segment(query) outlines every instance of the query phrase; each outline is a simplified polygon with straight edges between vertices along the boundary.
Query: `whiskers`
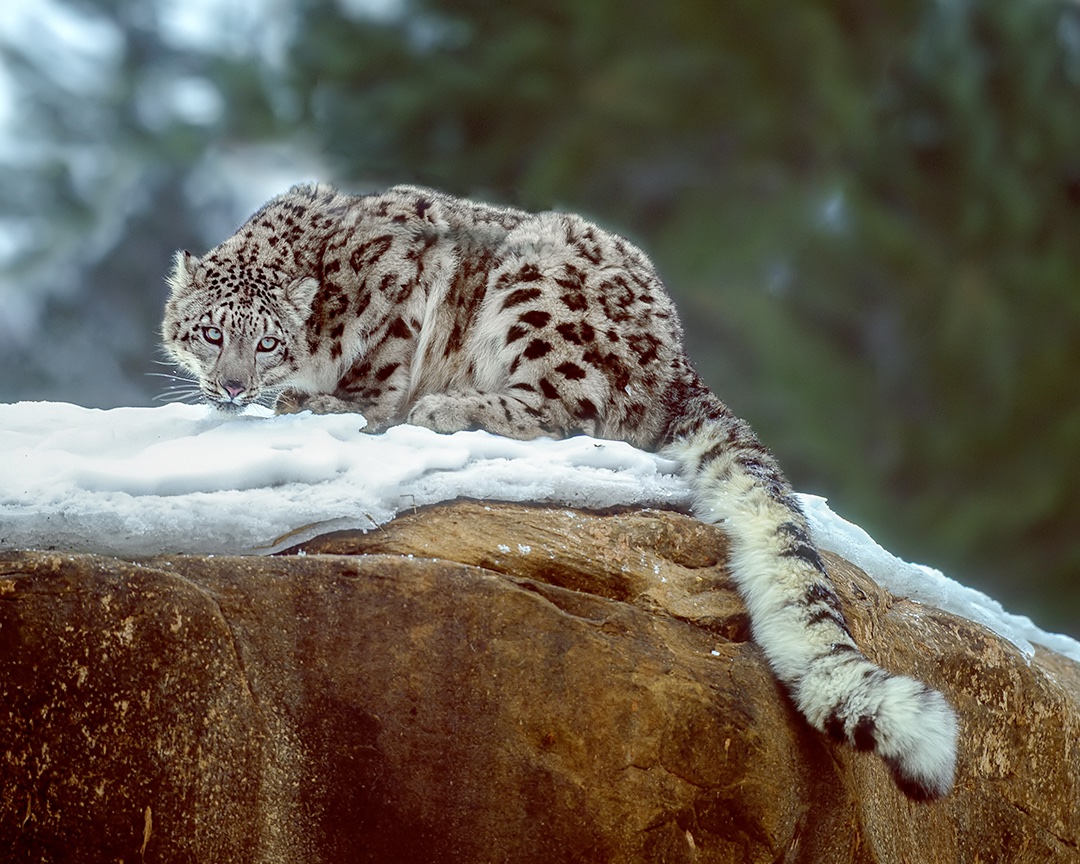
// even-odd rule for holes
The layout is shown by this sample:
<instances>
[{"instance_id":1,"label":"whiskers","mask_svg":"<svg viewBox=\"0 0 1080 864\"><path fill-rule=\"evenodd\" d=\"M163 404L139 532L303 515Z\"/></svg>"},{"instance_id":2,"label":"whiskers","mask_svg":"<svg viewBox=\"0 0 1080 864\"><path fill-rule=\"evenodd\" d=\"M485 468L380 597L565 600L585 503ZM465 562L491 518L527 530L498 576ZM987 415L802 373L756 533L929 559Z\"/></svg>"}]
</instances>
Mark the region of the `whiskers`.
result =
<instances>
[{"instance_id":1,"label":"whiskers","mask_svg":"<svg viewBox=\"0 0 1080 864\"><path fill-rule=\"evenodd\" d=\"M257 405L271 410L275 409L278 397L284 388L276 388L272 390L263 391L251 404Z\"/></svg>"},{"instance_id":2,"label":"whiskers","mask_svg":"<svg viewBox=\"0 0 1080 864\"><path fill-rule=\"evenodd\" d=\"M235 407L219 405L210 400L202 390L198 382L180 369L168 372L147 372L146 376L164 379L166 386L156 395L152 397L152 401L160 403L173 403L190 404L209 403L222 410L241 410L249 405L257 405L273 411L282 388L274 388L263 391L256 398ZM159 365L172 367L172 364L162 361L153 361Z\"/></svg>"},{"instance_id":3,"label":"whiskers","mask_svg":"<svg viewBox=\"0 0 1080 864\"><path fill-rule=\"evenodd\" d=\"M154 402L195 404L204 400L203 394L197 382L185 375L174 372L147 372L146 376L162 378L172 383L152 398ZM160 361L153 361L162 365L171 365Z\"/></svg>"}]
</instances>

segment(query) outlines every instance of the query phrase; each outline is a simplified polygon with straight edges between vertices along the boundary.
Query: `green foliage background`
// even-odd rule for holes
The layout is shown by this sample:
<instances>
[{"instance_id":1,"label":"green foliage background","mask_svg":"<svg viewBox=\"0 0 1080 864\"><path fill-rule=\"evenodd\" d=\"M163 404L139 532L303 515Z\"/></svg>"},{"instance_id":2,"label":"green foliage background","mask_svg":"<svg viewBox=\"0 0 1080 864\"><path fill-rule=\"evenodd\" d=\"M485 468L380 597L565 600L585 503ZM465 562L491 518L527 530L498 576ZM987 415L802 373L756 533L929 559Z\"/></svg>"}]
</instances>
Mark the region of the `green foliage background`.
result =
<instances>
[{"instance_id":1,"label":"green foliage background","mask_svg":"<svg viewBox=\"0 0 1080 864\"><path fill-rule=\"evenodd\" d=\"M149 404L155 385L148 378L171 250L214 245L241 216L222 178L222 155L266 150L319 157L325 178L357 191L407 180L527 207L576 209L633 238L653 256L683 311L691 352L708 382L772 445L799 489L828 495L835 507L902 556L934 564L1051 627L1080 635L1080 114L1080 6L1070 0L728 0L535 0L494 4L477 0L406 0L369 7L326 0L276 0L255 22L224 19L215 45L184 45L166 37L165 4L140 0L67 1L71 13L114 30L118 48L104 84L90 95L54 79L26 45L4 42L3 59L20 87L20 131L37 155L0 164L0 218L32 225L31 242L6 266L13 296L36 314L9 317L0 359L0 398L65 398L88 405ZM208 118L172 109L177 79L211 87L222 108Z\"/></svg>"}]
</instances>

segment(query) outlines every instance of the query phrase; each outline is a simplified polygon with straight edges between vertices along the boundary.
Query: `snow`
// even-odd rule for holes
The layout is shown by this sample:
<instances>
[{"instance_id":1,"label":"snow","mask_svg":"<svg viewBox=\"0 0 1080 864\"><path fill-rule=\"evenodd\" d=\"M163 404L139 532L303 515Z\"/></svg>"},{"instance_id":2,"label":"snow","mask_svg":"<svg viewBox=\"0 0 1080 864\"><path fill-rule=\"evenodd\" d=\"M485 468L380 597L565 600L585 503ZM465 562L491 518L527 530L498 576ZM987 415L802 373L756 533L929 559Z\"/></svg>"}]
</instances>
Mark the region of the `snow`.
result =
<instances>
[{"instance_id":1,"label":"snow","mask_svg":"<svg viewBox=\"0 0 1080 864\"><path fill-rule=\"evenodd\" d=\"M296 415L275 417L262 408L232 418L202 406L174 405L157 408L88 409L64 403L21 403L0 406L0 548L48 547L140 557L168 552L235 554L273 552L330 530L376 527L403 510L457 498L555 502L583 508L603 508L620 504L677 506L687 498L673 462L622 443L584 438L522 442L475 431L443 436L415 426L397 426L376 437L362 433L358 415Z\"/></svg>"},{"instance_id":2,"label":"snow","mask_svg":"<svg viewBox=\"0 0 1080 864\"><path fill-rule=\"evenodd\" d=\"M293 415L276 417L263 408L230 417L207 407L176 404L157 408L89 409L66 403L25 402L0 405L0 549L47 548L137 557L166 553L259 554L277 551L330 530L374 528L404 510L461 497L482 500L542 502L591 509L628 505L687 508L690 496L675 462L623 443L580 437L564 440L515 441L477 431L442 435L414 426L397 426L378 436L363 434L358 415ZM906 563L881 548L863 530L834 514L823 499L803 494L802 499L817 545L845 556L890 591L974 620L1009 640L1030 658L1033 642L1080 661L1080 644L1068 637L1045 633L1025 617L1008 614L996 601L925 566ZM517 554L528 555L531 547L515 543Z\"/></svg>"},{"instance_id":3,"label":"snow","mask_svg":"<svg viewBox=\"0 0 1080 864\"><path fill-rule=\"evenodd\" d=\"M820 546L841 555L867 573L881 586L894 593L969 619L981 624L1011 642L1030 658L1034 651L1032 643L1039 644L1080 662L1080 643L1067 636L1043 632L1027 617L1007 612L1000 603L982 592L958 583L944 575L941 571L926 565L906 562L878 545L866 531L835 514L828 506L825 498L803 494L800 498L816 543Z\"/></svg>"}]
</instances>

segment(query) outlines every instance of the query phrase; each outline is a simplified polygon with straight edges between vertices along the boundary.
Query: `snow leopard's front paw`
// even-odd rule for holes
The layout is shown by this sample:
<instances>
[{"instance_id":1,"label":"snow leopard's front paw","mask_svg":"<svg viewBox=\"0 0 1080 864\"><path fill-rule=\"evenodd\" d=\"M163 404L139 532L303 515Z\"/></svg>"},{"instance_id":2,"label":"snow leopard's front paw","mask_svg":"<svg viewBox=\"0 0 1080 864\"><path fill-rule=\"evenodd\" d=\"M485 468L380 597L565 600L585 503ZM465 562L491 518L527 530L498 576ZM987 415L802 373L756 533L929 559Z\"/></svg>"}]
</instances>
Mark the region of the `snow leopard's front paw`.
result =
<instances>
[{"instance_id":1,"label":"snow leopard's front paw","mask_svg":"<svg viewBox=\"0 0 1080 864\"><path fill-rule=\"evenodd\" d=\"M361 413L358 407L337 397L325 394L307 394L296 390L286 389L279 395L275 405L275 414L289 414L307 411L318 414Z\"/></svg>"},{"instance_id":2,"label":"snow leopard's front paw","mask_svg":"<svg viewBox=\"0 0 1080 864\"><path fill-rule=\"evenodd\" d=\"M539 424L541 414L518 398L507 394L467 391L447 394L439 393L428 394L417 401L409 413L406 422L428 428L440 433L452 433L460 431L483 430L493 434L525 440L552 435L552 430Z\"/></svg>"},{"instance_id":3,"label":"snow leopard's front paw","mask_svg":"<svg viewBox=\"0 0 1080 864\"><path fill-rule=\"evenodd\" d=\"M405 422L410 424L424 427L439 433L448 434L473 427L464 409L468 407L459 397L436 393L427 395L418 400L409 412Z\"/></svg>"},{"instance_id":4,"label":"snow leopard's front paw","mask_svg":"<svg viewBox=\"0 0 1080 864\"><path fill-rule=\"evenodd\" d=\"M275 414L282 415L299 413L307 409L306 403L311 395L294 389L285 389L279 394L275 402L274 408Z\"/></svg>"}]
</instances>

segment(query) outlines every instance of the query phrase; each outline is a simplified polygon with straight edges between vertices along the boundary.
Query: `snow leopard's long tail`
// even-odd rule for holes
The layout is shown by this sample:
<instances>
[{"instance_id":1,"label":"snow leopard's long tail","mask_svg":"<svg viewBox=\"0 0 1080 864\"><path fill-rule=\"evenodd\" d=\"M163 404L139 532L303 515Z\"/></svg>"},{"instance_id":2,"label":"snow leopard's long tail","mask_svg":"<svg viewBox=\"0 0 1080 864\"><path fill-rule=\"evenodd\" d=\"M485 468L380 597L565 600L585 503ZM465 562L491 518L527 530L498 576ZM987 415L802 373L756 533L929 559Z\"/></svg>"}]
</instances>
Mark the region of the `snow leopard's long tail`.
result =
<instances>
[{"instance_id":1,"label":"snow leopard's long tail","mask_svg":"<svg viewBox=\"0 0 1080 864\"><path fill-rule=\"evenodd\" d=\"M952 786L956 756L957 720L945 697L914 679L889 673L869 661L856 646L823 562L811 538L802 510L775 462L746 423L738 419L693 375L671 404L666 453L679 461L694 490L694 515L706 522L722 524L730 539L730 570L748 607L753 635L773 670L811 726L857 748L877 752L889 766L899 787L913 799L932 799L947 794Z\"/></svg>"}]
</instances>

